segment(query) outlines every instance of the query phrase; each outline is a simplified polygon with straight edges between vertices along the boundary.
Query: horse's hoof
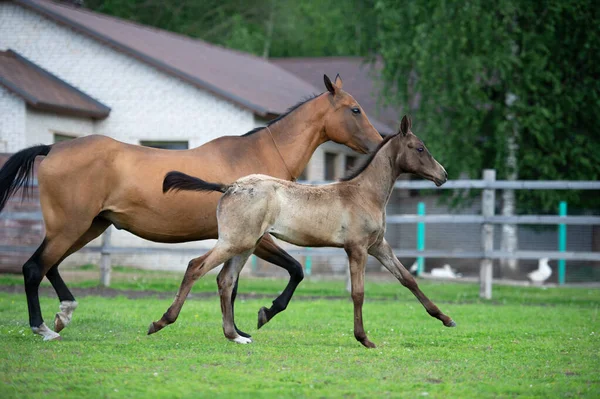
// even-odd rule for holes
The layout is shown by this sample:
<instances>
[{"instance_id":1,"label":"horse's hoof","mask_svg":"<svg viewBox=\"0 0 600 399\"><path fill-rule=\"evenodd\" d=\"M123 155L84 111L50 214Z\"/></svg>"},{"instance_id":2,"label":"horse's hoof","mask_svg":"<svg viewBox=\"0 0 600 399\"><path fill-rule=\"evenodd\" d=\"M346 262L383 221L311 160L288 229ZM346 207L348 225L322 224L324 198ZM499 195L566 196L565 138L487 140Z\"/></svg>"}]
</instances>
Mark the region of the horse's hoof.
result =
<instances>
[{"instance_id":1,"label":"horse's hoof","mask_svg":"<svg viewBox=\"0 0 600 399\"><path fill-rule=\"evenodd\" d=\"M161 329L159 327L158 329L155 323L156 322L152 322L149 327L148 330L147 335L151 335L151 334L155 333Z\"/></svg>"},{"instance_id":2,"label":"horse's hoof","mask_svg":"<svg viewBox=\"0 0 600 399\"><path fill-rule=\"evenodd\" d=\"M233 339L229 339L233 342L240 344L247 344L252 343L252 340L249 338L239 336Z\"/></svg>"},{"instance_id":3,"label":"horse's hoof","mask_svg":"<svg viewBox=\"0 0 600 399\"><path fill-rule=\"evenodd\" d=\"M265 324L269 321L266 313L267 309L266 307L262 307L259 311L258 314L258 329L259 329Z\"/></svg>"},{"instance_id":4,"label":"horse's hoof","mask_svg":"<svg viewBox=\"0 0 600 399\"><path fill-rule=\"evenodd\" d=\"M246 338L251 338L251 335L248 334L240 330L236 327L236 331L238 334L239 335Z\"/></svg>"},{"instance_id":5,"label":"horse's hoof","mask_svg":"<svg viewBox=\"0 0 600 399\"><path fill-rule=\"evenodd\" d=\"M43 340L44 341L61 341L62 339L62 337L60 335L56 334L56 336L45 336Z\"/></svg>"},{"instance_id":6,"label":"horse's hoof","mask_svg":"<svg viewBox=\"0 0 600 399\"><path fill-rule=\"evenodd\" d=\"M60 317L61 316L57 313L55 316L54 323L54 330L57 334L65 328L65 325Z\"/></svg>"},{"instance_id":7,"label":"horse's hoof","mask_svg":"<svg viewBox=\"0 0 600 399\"><path fill-rule=\"evenodd\" d=\"M455 327L458 325L452 320L451 320L448 322L443 324L447 327Z\"/></svg>"},{"instance_id":8,"label":"horse's hoof","mask_svg":"<svg viewBox=\"0 0 600 399\"><path fill-rule=\"evenodd\" d=\"M44 324L46 323L42 323L39 327L31 327L32 332L35 334L41 335L43 337L43 341L48 341L59 340L62 338L61 337L58 333L51 330Z\"/></svg>"}]
</instances>

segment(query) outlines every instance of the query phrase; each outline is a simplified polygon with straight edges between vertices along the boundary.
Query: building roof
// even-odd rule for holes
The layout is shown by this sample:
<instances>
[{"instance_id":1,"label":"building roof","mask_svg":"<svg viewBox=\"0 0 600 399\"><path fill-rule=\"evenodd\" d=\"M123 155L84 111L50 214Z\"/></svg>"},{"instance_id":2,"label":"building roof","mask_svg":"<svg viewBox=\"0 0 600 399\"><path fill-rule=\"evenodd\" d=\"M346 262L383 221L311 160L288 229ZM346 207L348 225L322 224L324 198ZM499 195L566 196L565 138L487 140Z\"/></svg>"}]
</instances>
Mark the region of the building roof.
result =
<instances>
[{"instance_id":1,"label":"building roof","mask_svg":"<svg viewBox=\"0 0 600 399\"><path fill-rule=\"evenodd\" d=\"M110 112L110 108L99 102L83 92L72 86L13 51L9 50L0 53L0 84L15 94L23 98L32 108L64 114L101 119L106 118Z\"/></svg>"},{"instance_id":2,"label":"building roof","mask_svg":"<svg viewBox=\"0 0 600 399\"><path fill-rule=\"evenodd\" d=\"M203 41L78 8L41 0L14 0L14 2L68 27L93 38L115 49L200 88L208 91L250 110L259 115L267 117L280 114L304 97L324 91L323 82L315 86L262 58L207 43Z\"/></svg>"},{"instance_id":3,"label":"building roof","mask_svg":"<svg viewBox=\"0 0 600 399\"><path fill-rule=\"evenodd\" d=\"M379 72L383 66L379 63L370 64L362 57L308 57L304 58L274 58L270 61L314 85L319 83L323 75L334 76L339 73L343 80L344 88L354 96L366 112L375 127L382 133L395 133L399 124L401 110L381 104L383 99L382 92L378 85Z\"/></svg>"}]
</instances>

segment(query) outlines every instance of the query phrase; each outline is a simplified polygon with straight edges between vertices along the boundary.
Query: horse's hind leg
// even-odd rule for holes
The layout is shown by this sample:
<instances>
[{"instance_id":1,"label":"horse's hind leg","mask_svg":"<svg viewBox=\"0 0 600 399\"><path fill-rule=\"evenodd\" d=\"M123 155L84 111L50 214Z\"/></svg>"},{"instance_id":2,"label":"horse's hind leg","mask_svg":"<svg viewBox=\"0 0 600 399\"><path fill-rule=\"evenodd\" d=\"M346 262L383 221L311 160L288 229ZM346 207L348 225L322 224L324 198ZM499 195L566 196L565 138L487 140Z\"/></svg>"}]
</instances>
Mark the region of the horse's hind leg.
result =
<instances>
[{"instance_id":1,"label":"horse's hind leg","mask_svg":"<svg viewBox=\"0 0 600 399\"><path fill-rule=\"evenodd\" d=\"M59 273L58 268L61 262L67 257L78 250L97 237L109 227L111 222L105 218L96 217L89 228L71 247L54 266L51 267L46 276L51 283L56 292L60 302L59 311L55 316L54 323L54 331L58 333L71 322L72 315L78 304L63 280Z\"/></svg>"},{"instance_id":2,"label":"horse's hind leg","mask_svg":"<svg viewBox=\"0 0 600 399\"><path fill-rule=\"evenodd\" d=\"M235 325L233 300L232 295L234 286L238 280L239 274L253 250L249 250L241 254L235 256L227 262L219 274L217 280L219 291L223 321L223 329L225 337L234 342L244 344L251 343L252 341L249 336L245 337L241 335Z\"/></svg>"},{"instance_id":3,"label":"horse's hind leg","mask_svg":"<svg viewBox=\"0 0 600 399\"><path fill-rule=\"evenodd\" d=\"M41 245L23 266L22 270L24 278L24 282L28 309L30 326L33 332L42 336L44 341L60 339L60 335L50 330L45 324L43 320L39 299L39 286L44 276L43 271L43 267L41 261L41 256L46 246L46 238Z\"/></svg>"},{"instance_id":4,"label":"horse's hind leg","mask_svg":"<svg viewBox=\"0 0 600 399\"><path fill-rule=\"evenodd\" d=\"M393 253L392 249L384 238L379 244L374 245L369 249L369 253L379 260L400 282L403 286L407 287L420 302L431 316L441 320L446 327L455 327L456 323L448 316L443 313L419 288L417 282L407 269L400 262Z\"/></svg>"},{"instance_id":5,"label":"horse's hind leg","mask_svg":"<svg viewBox=\"0 0 600 399\"><path fill-rule=\"evenodd\" d=\"M288 283L283 291L273 302L271 308L262 307L258 313L258 328L260 328L269 321L276 315L286 309L293 295L295 290L304 277L302 265L275 243L270 235L265 234L260 241L258 246L255 250L255 255L288 271L290 278ZM233 297L235 299L235 290Z\"/></svg>"},{"instance_id":6,"label":"horse's hind leg","mask_svg":"<svg viewBox=\"0 0 600 399\"><path fill-rule=\"evenodd\" d=\"M150 324L148 331L148 335L152 334L162 329L166 326L175 322L188 295L195 281L211 270L235 255L232 251L223 245L219 245L219 240L215 247L203 255L190 261L179 289L172 304L159 320Z\"/></svg>"},{"instance_id":7,"label":"horse's hind leg","mask_svg":"<svg viewBox=\"0 0 600 399\"><path fill-rule=\"evenodd\" d=\"M57 339L60 339L60 335L47 327L43 320L39 299L39 284L50 268L60 260L76 239L70 239L68 235L55 236L51 237L48 234L40 246L28 261L24 264L23 269L24 281L29 313L29 319L31 328L34 333L43 336L45 341Z\"/></svg>"}]
</instances>

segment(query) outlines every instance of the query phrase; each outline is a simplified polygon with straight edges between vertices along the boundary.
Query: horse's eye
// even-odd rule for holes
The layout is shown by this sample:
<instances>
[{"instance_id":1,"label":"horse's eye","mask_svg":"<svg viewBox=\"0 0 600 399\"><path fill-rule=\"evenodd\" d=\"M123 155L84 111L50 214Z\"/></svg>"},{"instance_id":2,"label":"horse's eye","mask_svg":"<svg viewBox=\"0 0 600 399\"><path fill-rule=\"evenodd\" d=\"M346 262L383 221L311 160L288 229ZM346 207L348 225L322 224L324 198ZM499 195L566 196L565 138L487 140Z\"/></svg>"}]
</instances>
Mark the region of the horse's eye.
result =
<instances>
[{"instance_id":1,"label":"horse's eye","mask_svg":"<svg viewBox=\"0 0 600 399\"><path fill-rule=\"evenodd\" d=\"M361 110L357 107L351 109L354 114L360 114L361 112Z\"/></svg>"},{"instance_id":2,"label":"horse's eye","mask_svg":"<svg viewBox=\"0 0 600 399\"><path fill-rule=\"evenodd\" d=\"M424 150L424 148L422 147L420 147L418 148L417 149L418 152L423 152Z\"/></svg>"}]
</instances>

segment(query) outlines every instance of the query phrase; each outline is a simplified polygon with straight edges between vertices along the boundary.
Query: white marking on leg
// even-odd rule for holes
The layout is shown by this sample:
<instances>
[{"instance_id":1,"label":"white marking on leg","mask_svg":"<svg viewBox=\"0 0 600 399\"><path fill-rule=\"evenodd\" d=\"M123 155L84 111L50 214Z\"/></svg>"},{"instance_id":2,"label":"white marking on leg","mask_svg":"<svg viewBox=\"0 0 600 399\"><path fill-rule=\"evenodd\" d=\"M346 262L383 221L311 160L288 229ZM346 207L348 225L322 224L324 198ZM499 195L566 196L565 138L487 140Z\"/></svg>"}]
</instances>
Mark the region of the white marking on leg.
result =
<instances>
[{"instance_id":1,"label":"white marking on leg","mask_svg":"<svg viewBox=\"0 0 600 399\"><path fill-rule=\"evenodd\" d=\"M247 344L252 343L252 340L249 338L244 337L240 336L239 336L235 338L230 341L240 344Z\"/></svg>"},{"instance_id":2,"label":"white marking on leg","mask_svg":"<svg viewBox=\"0 0 600 399\"><path fill-rule=\"evenodd\" d=\"M59 306L60 312L55 315L62 321L63 328L68 325L71 321L73 312L77 308L78 304L76 301L61 301Z\"/></svg>"},{"instance_id":3,"label":"white marking on leg","mask_svg":"<svg viewBox=\"0 0 600 399\"><path fill-rule=\"evenodd\" d=\"M59 334L49 329L44 323L38 327L31 327L33 334L37 334L42 336L44 341L48 341L52 340L61 339L61 338Z\"/></svg>"}]
</instances>

